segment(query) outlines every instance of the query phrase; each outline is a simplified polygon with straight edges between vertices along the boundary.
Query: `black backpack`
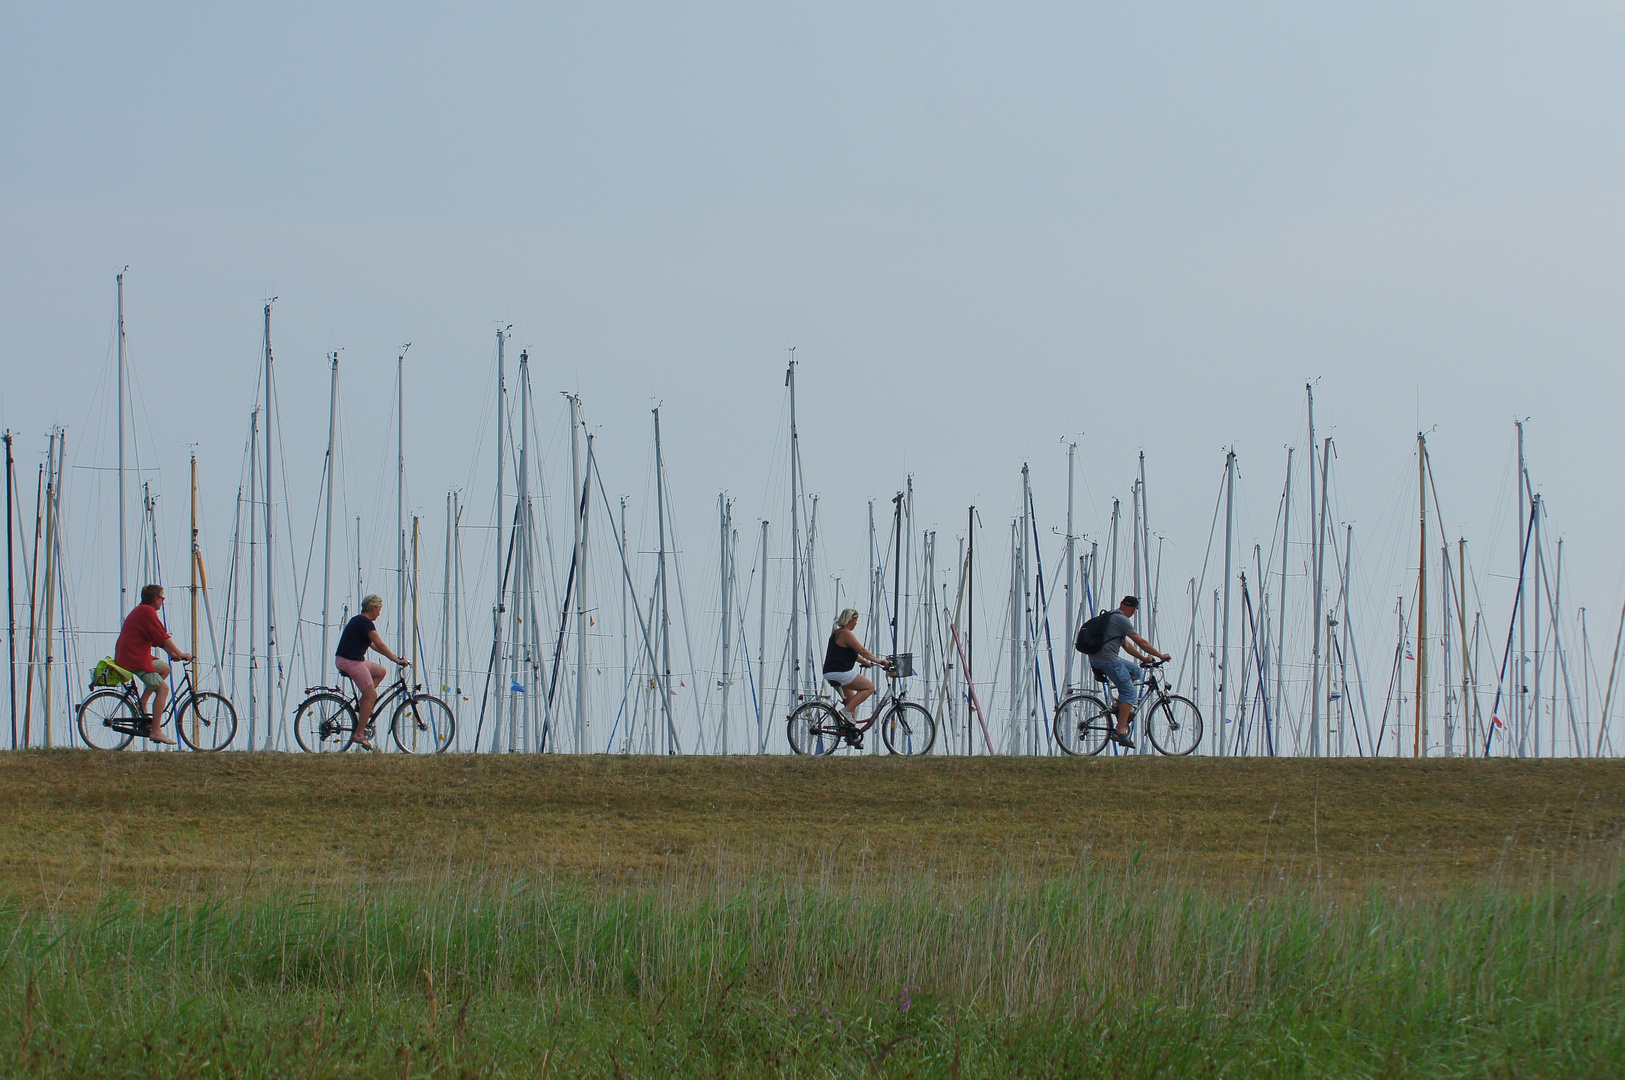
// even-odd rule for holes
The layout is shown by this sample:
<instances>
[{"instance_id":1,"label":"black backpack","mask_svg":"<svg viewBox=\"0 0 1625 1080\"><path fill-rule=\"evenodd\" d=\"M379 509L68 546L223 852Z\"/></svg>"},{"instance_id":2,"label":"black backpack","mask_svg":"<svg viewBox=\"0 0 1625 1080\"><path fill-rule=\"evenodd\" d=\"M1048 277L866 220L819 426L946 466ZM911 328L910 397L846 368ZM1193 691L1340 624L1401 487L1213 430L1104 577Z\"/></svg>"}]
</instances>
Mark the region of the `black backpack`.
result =
<instances>
[{"instance_id":1,"label":"black backpack","mask_svg":"<svg viewBox=\"0 0 1625 1080\"><path fill-rule=\"evenodd\" d=\"M1085 621L1080 627L1075 640L1075 650L1090 656L1099 653L1106 645L1110 617L1115 612L1103 611L1101 613Z\"/></svg>"}]
</instances>

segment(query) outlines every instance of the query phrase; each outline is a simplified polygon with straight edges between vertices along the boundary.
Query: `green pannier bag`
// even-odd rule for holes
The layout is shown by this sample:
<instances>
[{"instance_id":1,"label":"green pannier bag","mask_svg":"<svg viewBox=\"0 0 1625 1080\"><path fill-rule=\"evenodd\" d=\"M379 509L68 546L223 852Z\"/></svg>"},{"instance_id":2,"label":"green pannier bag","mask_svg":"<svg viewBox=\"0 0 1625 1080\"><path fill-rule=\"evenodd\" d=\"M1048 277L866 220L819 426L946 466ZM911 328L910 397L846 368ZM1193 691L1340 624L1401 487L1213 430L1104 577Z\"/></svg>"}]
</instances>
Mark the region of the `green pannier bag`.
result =
<instances>
[{"instance_id":1,"label":"green pannier bag","mask_svg":"<svg viewBox=\"0 0 1625 1080\"><path fill-rule=\"evenodd\" d=\"M104 658L95 665L92 673L91 682L91 687L106 687L119 686L134 679L134 673L125 670L117 666L111 658Z\"/></svg>"}]
</instances>

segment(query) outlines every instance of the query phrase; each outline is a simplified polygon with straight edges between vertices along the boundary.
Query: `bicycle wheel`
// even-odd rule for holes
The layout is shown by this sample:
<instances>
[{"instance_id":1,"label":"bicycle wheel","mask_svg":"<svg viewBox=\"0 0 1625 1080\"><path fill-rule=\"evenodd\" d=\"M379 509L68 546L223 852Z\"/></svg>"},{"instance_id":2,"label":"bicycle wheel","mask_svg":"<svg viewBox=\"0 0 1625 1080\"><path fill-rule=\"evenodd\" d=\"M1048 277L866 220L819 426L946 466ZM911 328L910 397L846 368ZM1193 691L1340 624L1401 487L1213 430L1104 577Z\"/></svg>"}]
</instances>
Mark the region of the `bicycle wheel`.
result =
<instances>
[{"instance_id":1,"label":"bicycle wheel","mask_svg":"<svg viewBox=\"0 0 1625 1080\"><path fill-rule=\"evenodd\" d=\"M1075 693L1062 701L1056 711L1053 723L1053 734L1062 751L1069 755L1088 756L1098 754L1106 744L1108 731L1113 723L1112 713L1098 696L1086 693Z\"/></svg>"},{"instance_id":2,"label":"bicycle wheel","mask_svg":"<svg viewBox=\"0 0 1625 1080\"><path fill-rule=\"evenodd\" d=\"M306 699L300 706L294 718L295 737L302 750L313 753L343 752L350 747L358 717L351 703L341 695L330 693L318 693Z\"/></svg>"},{"instance_id":3,"label":"bicycle wheel","mask_svg":"<svg viewBox=\"0 0 1625 1080\"><path fill-rule=\"evenodd\" d=\"M123 750L134 738L129 729L140 719L127 697L120 690L105 688L91 694L79 707L77 721L80 734L89 747L111 751Z\"/></svg>"},{"instance_id":4,"label":"bicycle wheel","mask_svg":"<svg viewBox=\"0 0 1625 1080\"><path fill-rule=\"evenodd\" d=\"M812 700L801 705L788 717L787 728L788 740L795 754L812 755L827 755L833 752L842 741L838 731L838 717L835 710L824 701Z\"/></svg>"},{"instance_id":5,"label":"bicycle wheel","mask_svg":"<svg viewBox=\"0 0 1625 1080\"><path fill-rule=\"evenodd\" d=\"M881 736L886 747L893 755L916 756L928 754L934 746L937 733L936 719L921 705L911 702L899 702L891 708L881 722Z\"/></svg>"},{"instance_id":6,"label":"bicycle wheel","mask_svg":"<svg viewBox=\"0 0 1625 1080\"><path fill-rule=\"evenodd\" d=\"M1203 720L1198 707L1186 698L1165 695L1154 704L1144 728L1154 747L1165 755L1179 756L1188 755L1197 748L1203 733Z\"/></svg>"},{"instance_id":7,"label":"bicycle wheel","mask_svg":"<svg viewBox=\"0 0 1625 1080\"><path fill-rule=\"evenodd\" d=\"M451 709L444 701L427 694L418 694L406 698L395 710L391 719L391 733L394 742L401 751L411 754L442 754L449 746L455 732L455 719Z\"/></svg>"},{"instance_id":8,"label":"bicycle wheel","mask_svg":"<svg viewBox=\"0 0 1625 1080\"><path fill-rule=\"evenodd\" d=\"M181 742L193 750L215 752L225 749L234 738L237 727L237 718L233 704L223 695L211 692L202 692L194 695L177 716L176 733Z\"/></svg>"}]
</instances>

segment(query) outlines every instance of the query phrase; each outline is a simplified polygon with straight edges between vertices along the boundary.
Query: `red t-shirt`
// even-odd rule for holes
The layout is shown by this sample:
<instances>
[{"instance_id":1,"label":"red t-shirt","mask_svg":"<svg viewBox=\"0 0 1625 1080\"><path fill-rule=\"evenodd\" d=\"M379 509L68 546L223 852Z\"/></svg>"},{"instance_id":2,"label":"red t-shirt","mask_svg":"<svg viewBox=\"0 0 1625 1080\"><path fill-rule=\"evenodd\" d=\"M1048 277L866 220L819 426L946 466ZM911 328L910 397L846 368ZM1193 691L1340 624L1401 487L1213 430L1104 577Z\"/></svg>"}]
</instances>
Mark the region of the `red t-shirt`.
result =
<instances>
[{"instance_id":1,"label":"red t-shirt","mask_svg":"<svg viewBox=\"0 0 1625 1080\"><path fill-rule=\"evenodd\" d=\"M155 608L144 603L138 605L125 619L115 647L114 663L119 667L132 672L154 672L152 649L172 637L161 621Z\"/></svg>"}]
</instances>

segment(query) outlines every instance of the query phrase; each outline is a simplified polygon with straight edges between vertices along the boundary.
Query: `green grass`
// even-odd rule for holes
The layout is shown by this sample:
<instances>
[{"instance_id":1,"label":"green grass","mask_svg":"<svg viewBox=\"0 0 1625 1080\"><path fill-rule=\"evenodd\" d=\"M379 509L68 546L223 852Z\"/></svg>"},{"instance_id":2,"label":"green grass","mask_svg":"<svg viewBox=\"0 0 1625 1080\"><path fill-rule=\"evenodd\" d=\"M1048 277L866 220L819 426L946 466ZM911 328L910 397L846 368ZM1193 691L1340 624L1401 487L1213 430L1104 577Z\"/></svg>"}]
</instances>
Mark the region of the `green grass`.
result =
<instances>
[{"instance_id":1,"label":"green grass","mask_svg":"<svg viewBox=\"0 0 1625 1080\"><path fill-rule=\"evenodd\" d=\"M1625 969L1625 898L1618 873L1417 895L1377 888L1355 901L1331 900L1285 881L1249 895L1216 896L1186 875L1137 865L1057 872L1037 861L1011 861L989 876L878 866L855 878L766 876L724 864L667 873L627 888L566 879L449 876L420 887L358 886L345 898L289 891L150 912L116 894L92 910L57 919L10 909L0 915L0 1063L6 1076L995 1076L1612 1076L1625 1064L1625 1027L1618 995Z\"/></svg>"},{"instance_id":2,"label":"green grass","mask_svg":"<svg viewBox=\"0 0 1625 1080\"><path fill-rule=\"evenodd\" d=\"M436 759L32 752L0 755L0 1077L867 1077L871 1076L1560 1077L1625 1075L1625 839L1625 762L730 759L460 757Z\"/></svg>"}]
</instances>

